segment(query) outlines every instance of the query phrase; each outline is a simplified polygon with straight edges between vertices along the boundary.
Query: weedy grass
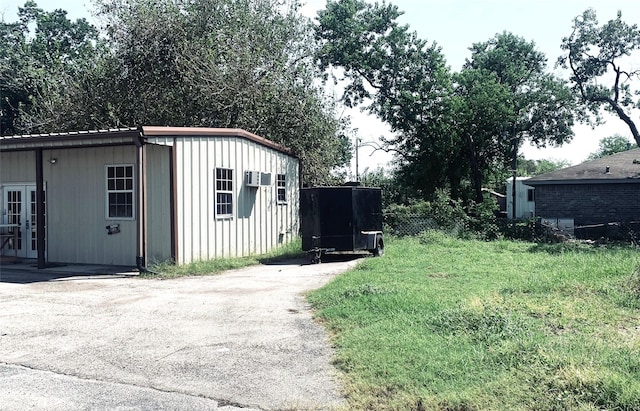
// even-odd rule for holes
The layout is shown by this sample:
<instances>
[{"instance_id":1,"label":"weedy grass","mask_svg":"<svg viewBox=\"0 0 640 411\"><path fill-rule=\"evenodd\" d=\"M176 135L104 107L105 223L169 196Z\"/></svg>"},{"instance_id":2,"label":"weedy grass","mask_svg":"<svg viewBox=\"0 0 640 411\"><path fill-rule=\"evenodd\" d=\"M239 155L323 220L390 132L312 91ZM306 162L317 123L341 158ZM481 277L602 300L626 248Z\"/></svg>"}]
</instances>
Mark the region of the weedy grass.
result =
<instances>
[{"instance_id":1,"label":"weedy grass","mask_svg":"<svg viewBox=\"0 0 640 411\"><path fill-rule=\"evenodd\" d=\"M217 274L226 270L235 269L258 264L303 257L304 255L301 248L301 240L296 240L275 249L271 252L266 254L245 257L231 258L221 258L195 261L187 264L177 265L172 262L164 262L151 265L149 273L143 273L141 277L150 278L173 278L185 276L212 275Z\"/></svg>"},{"instance_id":2,"label":"weedy grass","mask_svg":"<svg viewBox=\"0 0 640 411\"><path fill-rule=\"evenodd\" d=\"M596 247L578 244L539 245L532 243L508 241L488 242L456 239L437 232L427 232L418 238L388 239L385 257L366 259L354 270L339 276L326 286L309 294L308 298L322 323L330 330L337 352L335 361L343 375L349 409L402 410L553 410L640 409L640 277L637 271L639 251L631 246Z\"/></svg>"}]
</instances>

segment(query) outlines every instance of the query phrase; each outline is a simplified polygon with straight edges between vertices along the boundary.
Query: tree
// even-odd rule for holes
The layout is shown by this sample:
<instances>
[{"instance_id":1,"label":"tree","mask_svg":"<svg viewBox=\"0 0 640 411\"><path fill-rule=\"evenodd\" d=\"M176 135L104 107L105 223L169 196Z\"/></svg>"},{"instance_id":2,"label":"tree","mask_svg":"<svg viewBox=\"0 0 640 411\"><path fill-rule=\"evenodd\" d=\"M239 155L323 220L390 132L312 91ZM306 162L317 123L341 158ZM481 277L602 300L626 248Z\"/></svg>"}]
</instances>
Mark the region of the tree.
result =
<instances>
[{"instance_id":1,"label":"tree","mask_svg":"<svg viewBox=\"0 0 640 411\"><path fill-rule=\"evenodd\" d=\"M66 16L66 11L59 9L52 12L45 12L33 1L27 1L24 6L18 9L18 21L13 23L0 22L0 134L4 135L13 134L51 131L52 127L75 128L79 117L66 115L82 108L82 104L76 98L85 73L92 67L103 45L97 30L84 19L79 19L72 23Z\"/></svg>"},{"instance_id":2,"label":"tree","mask_svg":"<svg viewBox=\"0 0 640 411\"><path fill-rule=\"evenodd\" d=\"M571 138L576 101L570 89L560 80L545 72L546 57L535 49L535 45L509 33L498 34L487 42L473 44L472 57L458 75L450 73L440 50L435 43L430 45L396 22L401 13L395 6L384 3L369 4L362 0L337 0L327 2L327 8L318 13L317 37L322 41L319 58L323 68L335 66L344 69L344 79L347 83L344 98L347 104L367 103L368 111L388 123L395 135L384 140L388 149L398 154L398 174L420 196L428 197L438 188L448 188L455 198L483 201L482 188L493 168L509 168L509 163L526 137L535 145L562 144Z\"/></svg>"},{"instance_id":3,"label":"tree","mask_svg":"<svg viewBox=\"0 0 640 411\"><path fill-rule=\"evenodd\" d=\"M416 197L428 197L439 187L450 186L454 193L461 195L465 164L457 137L452 132L451 114L452 78L440 49L435 43L430 44L418 38L415 32L410 32L407 26L398 25L397 18L402 14L395 5L383 3L372 4L362 0L338 0L327 2L325 9L318 12L316 35L322 46L317 54L322 69L339 68L340 79L345 85L343 100L347 106L364 105L365 110L387 123L394 135L383 139L385 149L397 155L398 178L411 188Z\"/></svg>"},{"instance_id":4,"label":"tree","mask_svg":"<svg viewBox=\"0 0 640 411\"><path fill-rule=\"evenodd\" d=\"M543 159L537 160L527 159L522 156L518 156L518 175L528 177L540 175L564 168L568 167L572 164L566 160L553 160Z\"/></svg>"},{"instance_id":5,"label":"tree","mask_svg":"<svg viewBox=\"0 0 640 411\"><path fill-rule=\"evenodd\" d=\"M615 135L607 137L602 138L599 142L599 147L596 152L592 153L588 156L588 160L592 160L608 156L610 155L628 150L630 144L627 138L622 136L616 133Z\"/></svg>"},{"instance_id":6,"label":"tree","mask_svg":"<svg viewBox=\"0 0 640 411\"><path fill-rule=\"evenodd\" d=\"M232 127L243 128L291 148L302 161L304 181L310 185L331 181L331 170L350 161L349 120L338 117L335 103L325 95L317 80L321 76L313 58L316 46L310 20L300 15L296 0L96 0L97 13L104 25L102 35L85 21L69 22L63 9L47 14L30 1L20 11L20 22L0 26L0 63L3 133L26 132L50 132L145 125ZM35 22L36 33L28 32Z\"/></svg>"},{"instance_id":7,"label":"tree","mask_svg":"<svg viewBox=\"0 0 640 411\"><path fill-rule=\"evenodd\" d=\"M327 98L315 79L320 75L313 59L315 45L309 20L300 15L297 1L263 0L203 0L195 2L184 0L101 0L99 12L106 20L112 52L108 64L114 98L110 111L110 121L120 124L138 124L142 123L243 128L291 148L302 160L304 181L309 184L318 184L329 180L332 169L350 160L350 144L347 135L348 122L339 120L333 102Z\"/></svg>"},{"instance_id":8,"label":"tree","mask_svg":"<svg viewBox=\"0 0 640 411\"><path fill-rule=\"evenodd\" d=\"M498 83L506 89L501 103L505 105L503 121L492 124L486 124L485 133L488 140L494 142L495 152L484 153L493 161L492 167L504 170L512 169L515 177L517 166L517 155L520 147L526 139L538 147L543 147L548 144L559 145L570 140L573 136L572 128L577 107L576 100L568 86L561 80L546 72L546 56L535 48L535 44L510 33L504 32L483 43L475 43L470 49L472 54L462 70L484 70L494 74ZM480 195L476 189L476 198L480 199Z\"/></svg>"},{"instance_id":9,"label":"tree","mask_svg":"<svg viewBox=\"0 0 640 411\"><path fill-rule=\"evenodd\" d=\"M640 108L639 89L632 87L632 81L639 78L640 70L626 69L625 66L632 67L628 57L640 49L640 31L636 25L629 25L622 20L621 12L618 12L616 18L599 27L595 11L589 9L574 19L572 33L567 37L563 38L561 47L566 53L557 60L559 65L570 70L573 88L598 120L601 107L618 116L629 128L636 143L640 146L640 133L631 115L633 108Z\"/></svg>"},{"instance_id":10,"label":"tree","mask_svg":"<svg viewBox=\"0 0 640 411\"><path fill-rule=\"evenodd\" d=\"M472 55L465 65L465 69L482 69L495 73L500 84L508 88L511 94L507 102L513 113L513 117L509 118L506 128L502 130L502 137L510 140L513 151L503 159L509 162L517 152L519 147L526 139L538 147L549 145L560 145L571 140L573 136L572 128L578 107L569 87L565 82L546 72L546 58L543 53L537 50L534 42L529 42L518 36L506 32L497 35L488 41L474 44L471 48Z\"/></svg>"},{"instance_id":11,"label":"tree","mask_svg":"<svg viewBox=\"0 0 640 411\"><path fill-rule=\"evenodd\" d=\"M502 84L495 73L482 69L468 68L454 76L455 82L454 91L455 101L453 118L455 122L454 132L460 136L468 162L471 180L474 192L474 201L479 204L484 198L482 189L485 184L488 170L501 167L504 157L510 154L510 145L508 140L500 137L500 132L508 127L510 119L514 116L513 107L508 103L512 98L509 88Z\"/></svg>"}]
</instances>

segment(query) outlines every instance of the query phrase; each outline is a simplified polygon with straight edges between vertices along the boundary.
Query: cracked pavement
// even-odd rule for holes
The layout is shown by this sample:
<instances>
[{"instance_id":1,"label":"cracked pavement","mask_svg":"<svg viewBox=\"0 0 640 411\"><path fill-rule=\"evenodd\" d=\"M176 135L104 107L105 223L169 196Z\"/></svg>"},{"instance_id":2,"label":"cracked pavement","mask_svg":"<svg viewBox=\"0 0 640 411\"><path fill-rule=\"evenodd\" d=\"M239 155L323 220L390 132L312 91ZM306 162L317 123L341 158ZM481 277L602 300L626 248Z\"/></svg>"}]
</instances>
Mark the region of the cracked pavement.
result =
<instances>
[{"instance_id":1,"label":"cracked pavement","mask_svg":"<svg viewBox=\"0 0 640 411\"><path fill-rule=\"evenodd\" d=\"M359 260L351 257L309 266L300 261L291 261L275 265L262 265L226 272L220 275L161 280L114 276L62 276L46 281L2 282L2 276L15 278L28 273L11 272L10 266L2 266L0 273L0 402L4 410L38 409L55 410L82 409L154 410L207 409L230 410L332 410L343 404L335 371L331 364L333 354L325 332L314 320L302 293L322 286L338 274L356 266ZM28 274L37 278L37 271Z\"/></svg>"}]
</instances>

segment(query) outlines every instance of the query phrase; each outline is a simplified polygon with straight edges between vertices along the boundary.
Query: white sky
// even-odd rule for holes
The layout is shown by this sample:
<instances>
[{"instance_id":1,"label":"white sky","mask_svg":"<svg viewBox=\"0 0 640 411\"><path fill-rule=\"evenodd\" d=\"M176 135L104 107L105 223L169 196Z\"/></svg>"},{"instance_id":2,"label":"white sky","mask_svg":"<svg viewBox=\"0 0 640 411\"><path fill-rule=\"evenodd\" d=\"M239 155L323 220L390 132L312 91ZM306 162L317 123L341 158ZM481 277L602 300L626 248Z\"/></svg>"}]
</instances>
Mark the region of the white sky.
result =
<instances>
[{"instance_id":1,"label":"white sky","mask_svg":"<svg viewBox=\"0 0 640 411\"><path fill-rule=\"evenodd\" d=\"M432 0L392 0L405 13L400 20L417 32L420 37L441 46L448 63L454 71L458 71L470 54L468 48L474 43L483 42L503 31L508 31L536 43L538 49L547 55L550 70L561 53L560 47L561 39L571 33L572 20L588 8L596 10L600 24L614 18L617 10L621 10L623 20L630 24L640 24L640 1L636 0ZM522 148L526 158L568 160L574 164L582 162L591 153L597 150L599 139L618 133L631 139L631 135L626 126L620 119L610 117L606 124L594 130L587 126L579 125L574 128L575 136L573 142L560 148L536 149L527 144ZM67 10L71 19L84 17L93 22L90 13L92 6L90 0L35 0L40 7L47 10L59 8ZM353 118L353 125L358 128L360 138L364 141L376 141L380 135L389 134L388 129L374 118L361 114L356 110L349 113ZM371 169L386 165L391 159L388 155L378 152L371 156L372 148L362 147L360 151L360 174L367 168ZM6 21L14 21L17 7L24 4L24 0L0 0L0 10ZM316 11L324 7L326 0L307 0L303 10L306 15L315 16ZM637 111L632 117L640 121L640 115Z\"/></svg>"}]
</instances>

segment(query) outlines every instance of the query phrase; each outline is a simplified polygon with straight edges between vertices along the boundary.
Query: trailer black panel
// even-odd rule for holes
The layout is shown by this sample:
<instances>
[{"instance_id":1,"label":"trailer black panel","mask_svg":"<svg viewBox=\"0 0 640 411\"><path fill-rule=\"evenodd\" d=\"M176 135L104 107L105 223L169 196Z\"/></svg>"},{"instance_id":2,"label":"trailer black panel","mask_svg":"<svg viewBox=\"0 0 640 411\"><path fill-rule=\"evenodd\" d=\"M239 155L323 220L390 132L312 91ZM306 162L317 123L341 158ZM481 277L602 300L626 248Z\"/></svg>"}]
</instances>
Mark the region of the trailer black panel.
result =
<instances>
[{"instance_id":1,"label":"trailer black panel","mask_svg":"<svg viewBox=\"0 0 640 411\"><path fill-rule=\"evenodd\" d=\"M339 187L325 187L305 188L301 189L300 200L302 239L302 247L305 252L316 249L326 249L338 251L370 250L376 254L383 245L382 240L382 214L381 189L352 186L343 186Z\"/></svg>"}]
</instances>

